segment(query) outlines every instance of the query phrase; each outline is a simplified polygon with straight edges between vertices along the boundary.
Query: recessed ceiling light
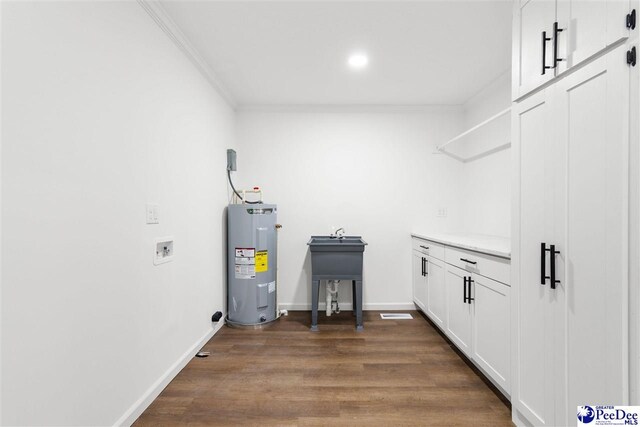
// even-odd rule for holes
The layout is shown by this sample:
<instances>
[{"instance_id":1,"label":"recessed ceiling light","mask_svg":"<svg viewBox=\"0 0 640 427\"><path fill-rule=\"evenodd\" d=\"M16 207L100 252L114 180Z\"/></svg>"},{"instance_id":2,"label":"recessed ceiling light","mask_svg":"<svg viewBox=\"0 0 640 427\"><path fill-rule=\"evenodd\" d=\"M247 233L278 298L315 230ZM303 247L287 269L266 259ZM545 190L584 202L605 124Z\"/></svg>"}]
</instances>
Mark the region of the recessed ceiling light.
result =
<instances>
[{"instance_id":1,"label":"recessed ceiling light","mask_svg":"<svg viewBox=\"0 0 640 427\"><path fill-rule=\"evenodd\" d=\"M354 69L361 69L367 66L368 62L368 58L365 54L361 53L357 53L353 54L349 57L348 62L349 66Z\"/></svg>"}]
</instances>

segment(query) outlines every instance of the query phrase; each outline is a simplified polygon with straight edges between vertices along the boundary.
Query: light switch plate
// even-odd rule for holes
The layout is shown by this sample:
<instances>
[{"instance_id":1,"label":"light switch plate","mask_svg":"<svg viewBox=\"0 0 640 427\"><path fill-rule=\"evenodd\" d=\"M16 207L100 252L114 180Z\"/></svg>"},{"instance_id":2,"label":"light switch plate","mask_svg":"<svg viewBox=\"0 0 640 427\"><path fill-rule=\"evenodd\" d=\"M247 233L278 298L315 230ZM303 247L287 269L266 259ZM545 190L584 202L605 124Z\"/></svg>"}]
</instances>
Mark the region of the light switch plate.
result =
<instances>
[{"instance_id":1,"label":"light switch plate","mask_svg":"<svg viewBox=\"0 0 640 427\"><path fill-rule=\"evenodd\" d=\"M445 207L439 207L437 213L437 217L438 217L442 218L447 217L447 208Z\"/></svg>"},{"instance_id":2,"label":"light switch plate","mask_svg":"<svg viewBox=\"0 0 640 427\"><path fill-rule=\"evenodd\" d=\"M146 224L159 224L159 208L158 204L147 204L146 207Z\"/></svg>"}]
</instances>

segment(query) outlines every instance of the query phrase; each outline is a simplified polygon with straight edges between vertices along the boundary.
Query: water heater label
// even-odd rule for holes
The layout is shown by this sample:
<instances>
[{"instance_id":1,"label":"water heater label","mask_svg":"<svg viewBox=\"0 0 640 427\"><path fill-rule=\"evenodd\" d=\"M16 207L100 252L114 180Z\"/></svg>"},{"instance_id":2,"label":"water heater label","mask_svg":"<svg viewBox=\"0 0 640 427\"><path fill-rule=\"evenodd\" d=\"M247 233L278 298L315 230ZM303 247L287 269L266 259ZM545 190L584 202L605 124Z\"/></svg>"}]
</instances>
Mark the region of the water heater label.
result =
<instances>
[{"instance_id":1,"label":"water heater label","mask_svg":"<svg viewBox=\"0 0 640 427\"><path fill-rule=\"evenodd\" d=\"M235 279L254 279L256 276L256 267L255 248L235 248Z\"/></svg>"},{"instance_id":2,"label":"water heater label","mask_svg":"<svg viewBox=\"0 0 640 427\"><path fill-rule=\"evenodd\" d=\"M255 260L255 264L256 268L255 269L256 272L267 272L268 270L268 251L264 250L260 251L256 252Z\"/></svg>"},{"instance_id":3,"label":"water heater label","mask_svg":"<svg viewBox=\"0 0 640 427\"><path fill-rule=\"evenodd\" d=\"M255 248L236 248L235 251L236 255L234 256L237 258L242 257L251 258L255 257Z\"/></svg>"},{"instance_id":4,"label":"water heater label","mask_svg":"<svg viewBox=\"0 0 640 427\"><path fill-rule=\"evenodd\" d=\"M235 278L238 279L253 279L256 277L255 272L255 265L236 265L235 268Z\"/></svg>"}]
</instances>

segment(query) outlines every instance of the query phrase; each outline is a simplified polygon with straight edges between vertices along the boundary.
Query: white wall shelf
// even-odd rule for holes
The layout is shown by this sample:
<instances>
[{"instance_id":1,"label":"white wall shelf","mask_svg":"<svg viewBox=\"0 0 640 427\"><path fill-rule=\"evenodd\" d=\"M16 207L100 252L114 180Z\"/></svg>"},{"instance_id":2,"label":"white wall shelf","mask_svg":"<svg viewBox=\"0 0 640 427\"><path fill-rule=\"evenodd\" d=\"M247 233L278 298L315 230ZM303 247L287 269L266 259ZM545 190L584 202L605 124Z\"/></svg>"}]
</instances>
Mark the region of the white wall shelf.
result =
<instances>
[{"instance_id":1,"label":"white wall shelf","mask_svg":"<svg viewBox=\"0 0 640 427\"><path fill-rule=\"evenodd\" d=\"M510 147L510 141L505 141L505 143L478 154L474 155L470 157L464 158L445 150L445 147L455 142L460 140L484 127L502 117L510 113L512 107L508 107L480 123L467 130L444 143L436 147L436 152L433 154L446 154L464 163L481 158L485 156Z\"/></svg>"}]
</instances>

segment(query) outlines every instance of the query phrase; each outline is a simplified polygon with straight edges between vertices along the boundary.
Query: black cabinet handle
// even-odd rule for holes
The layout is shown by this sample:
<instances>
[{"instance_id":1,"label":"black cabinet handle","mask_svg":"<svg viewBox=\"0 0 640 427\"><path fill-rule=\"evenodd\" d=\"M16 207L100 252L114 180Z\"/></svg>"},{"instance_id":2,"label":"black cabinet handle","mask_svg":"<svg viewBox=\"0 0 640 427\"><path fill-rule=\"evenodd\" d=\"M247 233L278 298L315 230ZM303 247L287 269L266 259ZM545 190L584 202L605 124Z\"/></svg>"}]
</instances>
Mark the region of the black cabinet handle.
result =
<instances>
[{"instance_id":1,"label":"black cabinet handle","mask_svg":"<svg viewBox=\"0 0 640 427\"><path fill-rule=\"evenodd\" d=\"M563 58L558 58L558 34L563 31L565 30L560 28L559 29L558 22L554 22L553 29L554 35L553 40L554 38L553 47L553 68L557 67L557 63L566 60Z\"/></svg>"},{"instance_id":2,"label":"black cabinet handle","mask_svg":"<svg viewBox=\"0 0 640 427\"><path fill-rule=\"evenodd\" d=\"M463 299L463 303L467 303L467 298L468 300L467 293L467 277L465 276L463 276L463 293L464 295Z\"/></svg>"},{"instance_id":3,"label":"black cabinet handle","mask_svg":"<svg viewBox=\"0 0 640 427\"><path fill-rule=\"evenodd\" d=\"M551 40L551 38L546 36L546 31L543 31L542 34L542 73L540 74L544 75L546 72L546 70L552 68L552 67L546 65L546 43Z\"/></svg>"},{"instance_id":4,"label":"black cabinet handle","mask_svg":"<svg viewBox=\"0 0 640 427\"><path fill-rule=\"evenodd\" d=\"M632 30L635 29L636 25L636 11L634 8L626 17L626 27Z\"/></svg>"},{"instance_id":5,"label":"black cabinet handle","mask_svg":"<svg viewBox=\"0 0 640 427\"><path fill-rule=\"evenodd\" d=\"M561 282L558 280L556 280L556 268L555 255L561 253L555 249L555 245L550 245L547 250L545 243L541 243L541 283L542 285L546 284L546 279L550 279L550 285L551 289L556 289L556 284ZM550 276L546 276L546 252L550 252Z\"/></svg>"},{"instance_id":6,"label":"black cabinet handle","mask_svg":"<svg viewBox=\"0 0 640 427\"><path fill-rule=\"evenodd\" d=\"M556 289L556 283L559 283L560 281L556 279L556 270L555 255L559 253L560 252L555 250L555 245L550 245L550 285L551 289Z\"/></svg>"},{"instance_id":7,"label":"black cabinet handle","mask_svg":"<svg viewBox=\"0 0 640 427\"><path fill-rule=\"evenodd\" d=\"M471 286L472 282L474 282L470 276L468 279L468 295L467 300L468 304L471 304L471 301L473 301L476 299L471 297Z\"/></svg>"},{"instance_id":8,"label":"black cabinet handle","mask_svg":"<svg viewBox=\"0 0 640 427\"><path fill-rule=\"evenodd\" d=\"M421 245L420 246L420 247L426 250L430 249L428 248L430 247L428 247Z\"/></svg>"},{"instance_id":9,"label":"black cabinet handle","mask_svg":"<svg viewBox=\"0 0 640 427\"><path fill-rule=\"evenodd\" d=\"M541 286L546 284L546 243L542 242L544 243L541 243L540 255L541 259L541 271L540 282Z\"/></svg>"},{"instance_id":10,"label":"black cabinet handle","mask_svg":"<svg viewBox=\"0 0 640 427\"><path fill-rule=\"evenodd\" d=\"M421 257L421 274L424 278L425 274L425 258L423 257Z\"/></svg>"},{"instance_id":11,"label":"black cabinet handle","mask_svg":"<svg viewBox=\"0 0 640 427\"><path fill-rule=\"evenodd\" d=\"M469 259L461 258L460 259L461 261L471 264L476 265L477 263L478 262L467 260Z\"/></svg>"},{"instance_id":12,"label":"black cabinet handle","mask_svg":"<svg viewBox=\"0 0 640 427\"><path fill-rule=\"evenodd\" d=\"M626 61L628 65L635 67L636 63L636 55L637 57L636 51L636 47L632 46L630 50L627 51L626 56Z\"/></svg>"}]
</instances>

